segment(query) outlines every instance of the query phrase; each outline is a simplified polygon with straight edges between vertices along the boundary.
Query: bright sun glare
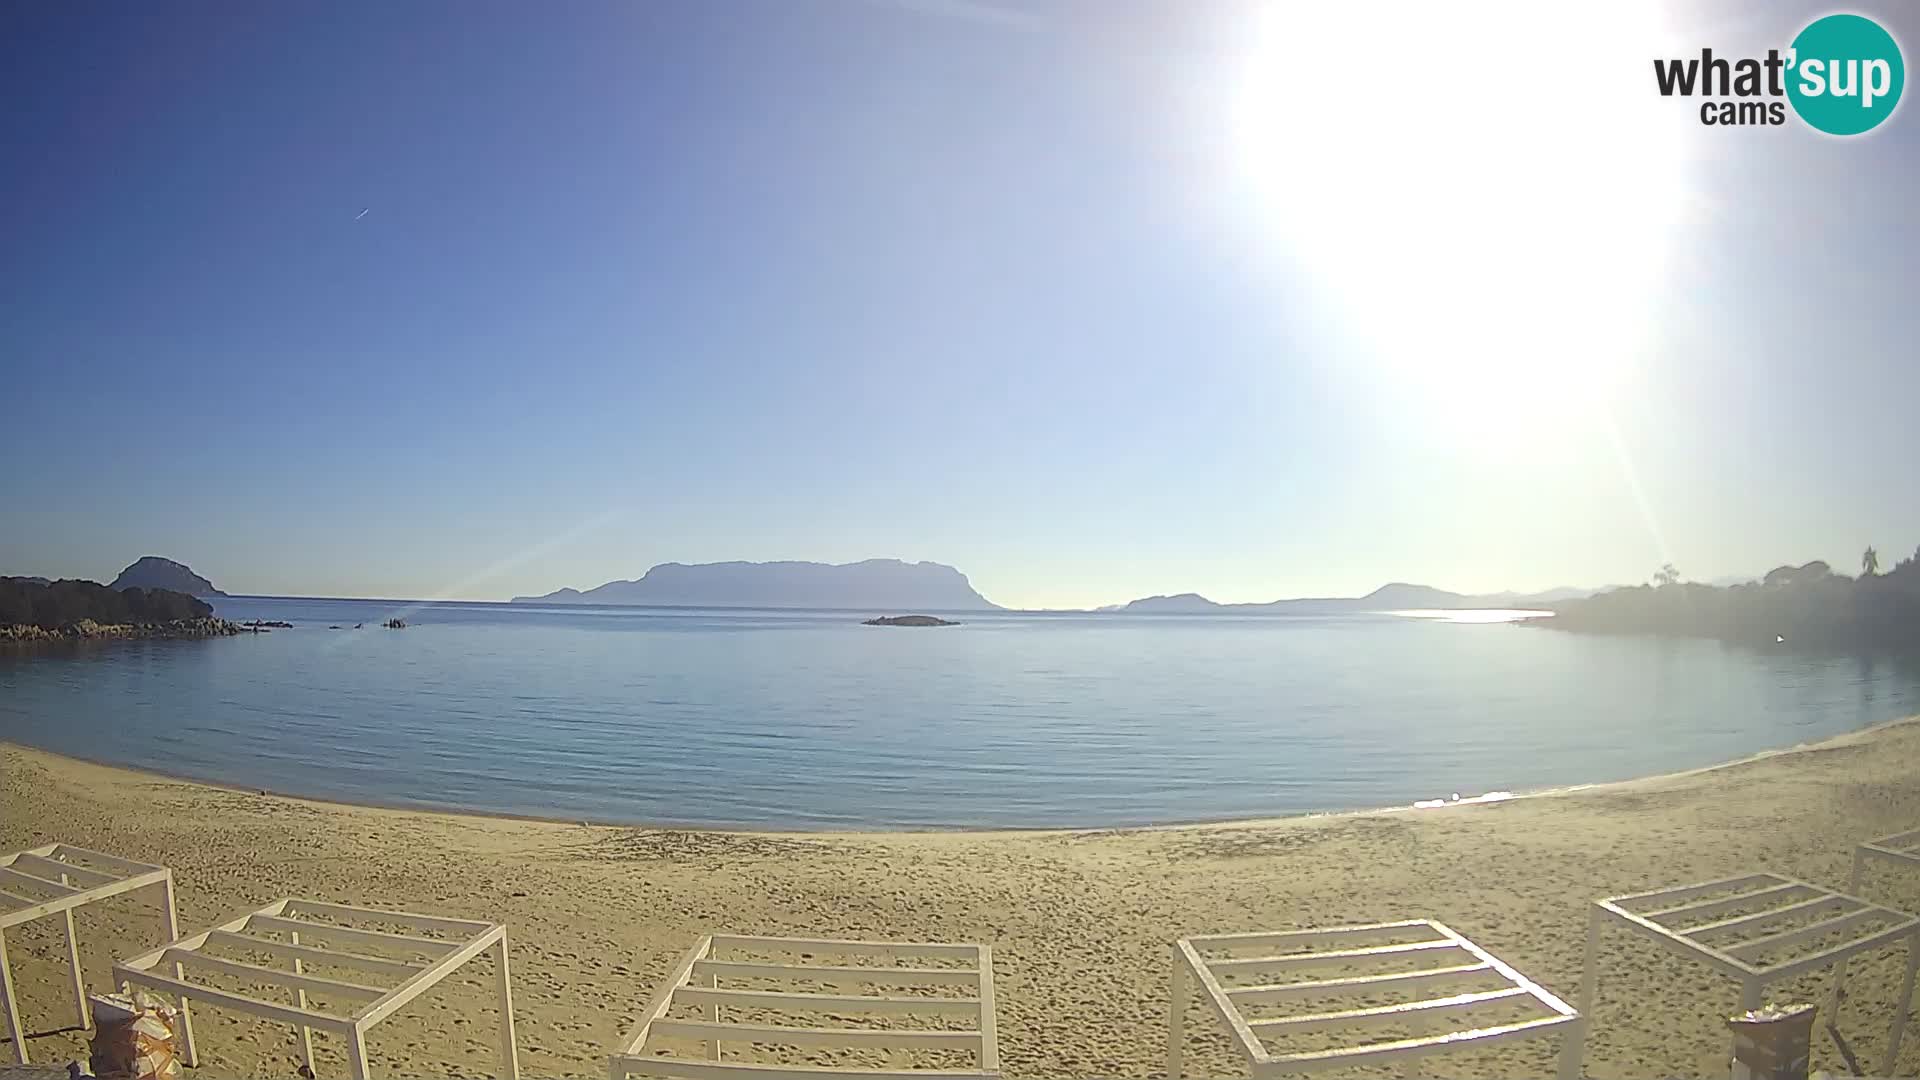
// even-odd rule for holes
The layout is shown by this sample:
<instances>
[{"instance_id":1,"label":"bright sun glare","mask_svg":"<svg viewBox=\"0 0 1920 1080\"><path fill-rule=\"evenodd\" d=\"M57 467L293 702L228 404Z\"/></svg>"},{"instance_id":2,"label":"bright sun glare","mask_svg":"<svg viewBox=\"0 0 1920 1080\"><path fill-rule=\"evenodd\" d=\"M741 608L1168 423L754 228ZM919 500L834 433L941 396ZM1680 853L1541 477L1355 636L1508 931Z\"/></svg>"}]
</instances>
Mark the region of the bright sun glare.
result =
<instances>
[{"instance_id":1,"label":"bright sun glare","mask_svg":"<svg viewBox=\"0 0 1920 1080\"><path fill-rule=\"evenodd\" d=\"M1350 335L1381 360L1378 377L1426 406L1498 417L1504 427L1572 407L1604 404L1633 364L1660 288L1667 241L1686 194L1679 129L1656 111L1646 72L1666 36L1651 5L1632 0L1600 7L1504 1L1471 5L1273 5L1254 30L1239 88L1234 141L1269 226Z\"/></svg>"}]
</instances>

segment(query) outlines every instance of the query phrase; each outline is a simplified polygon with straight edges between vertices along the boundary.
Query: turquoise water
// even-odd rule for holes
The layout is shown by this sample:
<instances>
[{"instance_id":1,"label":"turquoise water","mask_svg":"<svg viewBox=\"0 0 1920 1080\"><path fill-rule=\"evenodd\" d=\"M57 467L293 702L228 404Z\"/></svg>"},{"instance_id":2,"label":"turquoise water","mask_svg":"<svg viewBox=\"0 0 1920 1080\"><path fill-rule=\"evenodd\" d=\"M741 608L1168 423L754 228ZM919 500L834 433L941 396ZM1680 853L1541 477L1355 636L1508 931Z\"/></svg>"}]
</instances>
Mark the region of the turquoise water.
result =
<instances>
[{"instance_id":1,"label":"turquoise water","mask_svg":"<svg viewBox=\"0 0 1920 1080\"><path fill-rule=\"evenodd\" d=\"M215 641L135 643L0 656L0 737L69 754L240 786L335 799L604 821L784 827L1103 826L1234 818L1409 804L1427 798L1598 782L1711 764L1920 712L1920 667L1887 659L1760 653L1711 642L1575 635L1509 625L1389 616L1287 617L964 615L965 626L932 630L860 627L866 613L553 607L235 598L216 602L226 617L284 619L296 628ZM376 627L397 610L413 625L399 632Z\"/></svg>"}]
</instances>

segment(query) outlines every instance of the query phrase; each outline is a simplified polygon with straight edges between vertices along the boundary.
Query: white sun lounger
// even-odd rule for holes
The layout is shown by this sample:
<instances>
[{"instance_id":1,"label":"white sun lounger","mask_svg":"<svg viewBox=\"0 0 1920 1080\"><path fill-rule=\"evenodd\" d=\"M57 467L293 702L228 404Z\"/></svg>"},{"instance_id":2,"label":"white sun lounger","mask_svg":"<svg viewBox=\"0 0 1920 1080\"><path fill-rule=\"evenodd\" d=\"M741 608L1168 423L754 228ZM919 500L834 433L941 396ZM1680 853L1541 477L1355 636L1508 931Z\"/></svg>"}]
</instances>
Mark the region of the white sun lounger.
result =
<instances>
[{"instance_id":1,"label":"white sun lounger","mask_svg":"<svg viewBox=\"0 0 1920 1080\"><path fill-rule=\"evenodd\" d=\"M164 867L129 860L63 844L49 844L0 857L0 997L4 998L5 1020L17 1063L28 1064L28 1053L5 943L5 930L30 921L57 914L62 915L78 1025L82 1030L90 1026L73 917L73 909L143 888L159 887L167 937L178 935L172 873Z\"/></svg>"},{"instance_id":2,"label":"white sun lounger","mask_svg":"<svg viewBox=\"0 0 1920 1080\"><path fill-rule=\"evenodd\" d=\"M1675 953L1703 963L1741 984L1743 1010L1761 1007L1768 984L1835 967L1856 954L1907 943L1909 961L1891 1022L1888 1051L1880 1075L1892 1075L1920 960L1920 919L1825 887L1767 872L1742 876L1596 900L1590 915L1579 1008L1589 1019L1599 979L1600 938L1603 927L1612 924L1632 931ZM1831 1009L1827 1026L1837 1033L1838 1013ZM1582 1049L1576 1040L1566 1051L1576 1057Z\"/></svg>"},{"instance_id":3,"label":"white sun lounger","mask_svg":"<svg viewBox=\"0 0 1920 1080\"><path fill-rule=\"evenodd\" d=\"M1854 851L1847 893L1854 896L1863 896L1867 864L1877 861L1908 870L1920 870L1920 830L1914 830L1859 843ZM1834 1029L1843 997L1847 966L1843 958L1835 964L1832 990L1828 1005L1829 1028ZM1891 1069L1891 1054L1888 1061L1887 1071Z\"/></svg>"},{"instance_id":4,"label":"white sun lounger","mask_svg":"<svg viewBox=\"0 0 1920 1080\"><path fill-rule=\"evenodd\" d=\"M999 1077L990 946L983 945L763 937L722 934L702 936L673 969L609 1064L610 1077L670 1077L682 1080L908 1080ZM766 1012L938 1018L938 1025L837 1027L776 1024L758 1019ZM889 1063L782 1064L765 1061L767 1046L824 1048L841 1054L883 1051ZM943 1051L972 1062L970 1067L915 1067L898 1059L912 1049ZM704 1043L705 1057L663 1056L662 1040Z\"/></svg>"},{"instance_id":5,"label":"white sun lounger","mask_svg":"<svg viewBox=\"0 0 1920 1080\"><path fill-rule=\"evenodd\" d=\"M1278 932L1211 935L1183 938L1174 943L1168 1062L1168 1080L1182 1078L1189 982L1199 985L1200 997L1233 1035L1254 1079L1335 1068L1392 1063L1547 1035L1571 1036L1580 1021L1574 1010L1552 994L1440 922L1419 920ZM1321 1000L1375 996L1387 993L1407 996L1402 1003L1359 1007L1325 1007L1249 1015L1249 1007L1285 1006L1301 998ZM1268 1041L1329 1028L1340 1032L1331 1048L1286 1052L1269 1049ZM1454 1030L1403 1039L1368 1038L1367 1030L1381 1026L1404 1027L1444 1022L1459 1024ZM1366 969L1367 974L1315 977L1315 970ZM1502 1018L1480 1020L1496 1009Z\"/></svg>"},{"instance_id":6,"label":"white sun lounger","mask_svg":"<svg viewBox=\"0 0 1920 1080\"><path fill-rule=\"evenodd\" d=\"M1914 830L1861 843L1855 849L1848 892L1855 895L1860 894L1867 864L1872 861L1881 861L1911 870L1920 870L1920 830Z\"/></svg>"},{"instance_id":7,"label":"white sun lounger","mask_svg":"<svg viewBox=\"0 0 1920 1080\"><path fill-rule=\"evenodd\" d=\"M197 934L176 940L114 966L114 975L124 988L141 987L178 996L183 1016L191 999L295 1025L300 1031L303 1063L313 1072L312 1029L344 1037L353 1080L369 1077L365 1035L371 1028L490 948L494 952L501 1023L499 1054L503 1078L517 1080L518 1071L508 965L506 927L490 922L358 907L313 900L283 899ZM292 1005L269 1001L194 981L186 972L195 969L280 988L293 997ZM184 1026L183 1056L189 1067L198 1064L189 1024ZM252 961L257 955L292 961L290 970ZM353 1008L325 1008L309 1002L309 993L329 1003L353 1003ZM312 975L314 968L352 972L352 978ZM407 933L368 929L368 924L405 926Z\"/></svg>"}]
</instances>

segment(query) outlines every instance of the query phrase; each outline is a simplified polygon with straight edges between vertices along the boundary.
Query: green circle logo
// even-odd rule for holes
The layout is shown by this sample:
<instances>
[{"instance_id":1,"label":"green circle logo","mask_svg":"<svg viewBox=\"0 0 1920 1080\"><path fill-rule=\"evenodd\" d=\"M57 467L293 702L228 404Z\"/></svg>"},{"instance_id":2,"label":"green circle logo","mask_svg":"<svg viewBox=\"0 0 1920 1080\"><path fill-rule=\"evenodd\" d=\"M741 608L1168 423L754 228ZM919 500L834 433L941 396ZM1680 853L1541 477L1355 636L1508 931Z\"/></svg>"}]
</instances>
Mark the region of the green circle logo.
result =
<instances>
[{"instance_id":1,"label":"green circle logo","mask_svg":"<svg viewBox=\"0 0 1920 1080\"><path fill-rule=\"evenodd\" d=\"M1904 85L1904 61L1898 44L1886 30L1872 20L1852 13L1824 16L1805 27L1792 42L1789 62L1791 69L1787 91L1792 106L1804 121L1819 131L1838 136L1860 135L1882 123L1897 107Z\"/></svg>"}]
</instances>

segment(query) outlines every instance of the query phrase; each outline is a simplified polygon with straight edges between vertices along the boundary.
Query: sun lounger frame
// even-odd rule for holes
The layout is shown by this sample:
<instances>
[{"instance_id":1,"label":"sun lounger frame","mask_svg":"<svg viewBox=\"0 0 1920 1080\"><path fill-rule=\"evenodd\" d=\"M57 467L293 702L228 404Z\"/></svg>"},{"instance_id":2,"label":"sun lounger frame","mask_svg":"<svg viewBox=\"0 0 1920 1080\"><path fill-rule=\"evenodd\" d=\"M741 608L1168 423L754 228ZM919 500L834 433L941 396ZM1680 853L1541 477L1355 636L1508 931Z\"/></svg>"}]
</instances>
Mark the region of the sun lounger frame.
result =
<instances>
[{"instance_id":1,"label":"sun lounger frame","mask_svg":"<svg viewBox=\"0 0 1920 1080\"><path fill-rule=\"evenodd\" d=\"M1867 862L1876 859L1912 869L1920 869L1920 830L1913 830L1861 843L1855 848L1848 892L1856 895L1860 893Z\"/></svg>"},{"instance_id":2,"label":"sun lounger frame","mask_svg":"<svg viewBox=\"0 0 1920 1080\"><path fill-rule=\"evenodd\" d=\"M1601 932L1609 924L1630 930L1677 954L1702 962L1741 984L1743 1011L1761 1007L1768 984L1833 967L1836 979L1827 1025L1838 1039L1838 991L1846 960L1860 953L1906 943L1909 960L1890 1026L1888 1051L1880 1075L1892 1076L1920 963L1920 918L1860 898L1857 894L1860 855L1856 854L1856 879L1845 893L1779 874L1757 873L1596 900L1590 913L1579 1007L1584 1020L1578 1036L1562 1050L1577 1070L1598 984ZM1851 934L1857 925L1860 931L1839 944L1764 965L1748 960L1766 948L1787 946L1843 932ZM1767 924L1802 917L1819 917L1811 926L1769 929ZM1726 917L1727 913L1758 905L1753 914Z\"/></svg>"},{"instance_id":3,"label":"sun lounger frame","mask_svg":"<svg viewBox=\"0 0 1920 1080\"><path fill-rule=\"evenodd\" d=\"M682 1080L920 1080L924 1078L996 1078L1000 1075L990 945L964 943L898 942L714 934L701 936L674 967L609 1063L609 1077L619 1080L632 1076L673 1077ZM749 1047L755 1043L833 1047L940 1048L974 1051L977 1069L790 1065L722 1060L722 1045ZM726 1004L845 1013L941 1015L967 1026L926 1029L803 1027L729 1021L720 1010ZM721 988L722 978L821 983L840 991L850 986L918 986L971 988L971 994L927 996L828 993L805 990L742 990ZM956 967L872 966L727 960L716 954L737 951L757 955L835 957L874 956L899 960L958 959L970 962ZM647 1054L647 1042L655 1035L703 1039L707 1049L706 1061ZM676 1002L704 1005L702 1021L667 1019Z\"/></svg>"},{"instance_id":4,"label":"sun lounger frame","mask_svg":"<svg viewBox=\"0 0 1920 1080\"><path fill-rule=\"evenodd\" d=\"M1855 897L1863 895L1865 872L1870 861L1878 860L1909 869L1920 869L1920 830L1912 830L1859 843L1854 850L1847 892ZM1835 963L1833 984L1828 1004L1829 1016L1836 1019L1844 997L1843 990L1847 969L1846 960ZM1882 1071L1890 1071L1892 1058L1889 1054L1887 1068ZM1915 947L1920 947L1920 936L1914 939ZM1830 1019L1828 1026L1831 1030L1835 1023ZM1912 988L1910 984L1906 996L1910 997ZM1910 968L1914 962L1910 956Z\"/></svg>"},{"instance_id":5,"label":"sun lounger frame","mask_svg":"<svg viewBox=\"0 0 1920 1080\"><path fill-rule=\"evenodd\" d=\"M1393 922L1275 932L1208 935L1183 938L1173 943L1167 1077L1182 1080L1189 981L1199 987L1201 999L1232 1033L1254 1079L1408 1060L1519 1039L1569 1033L1578 1022L1578 1013L1559 998L1442 923L1424 918ZM1404 1040L1358 1042L1319 1052L1275 1053L1267 1049L1258 1031L1342 1027L1434 1016L1441 1013L1466 1014L1497 1001L1532 1002L1544 1015L1532 1019ZM1249 1020L1239 1003L1379 990L1384 984L1441 986L1467 980L1502 983L1501 989L1463 994L1437 990L1434 997L1390 1006L1315 1011ZM1308 969L1360 960L1392 962L1398 956L1428 955L1437 952L1456 954L1443 966L1335 979L1291 978L1269 985L1225 987L1218 975L1232 971ZM1321 945L1332 948L1254 957L1205 958L1202 948L1272 948Z\"/></svg>"},{"instance_id":6,"label":"sun lounger frame","mask_svg":"<svg viewBox=\"0 0 1920 1080\"><path fill-rule=\"evenodd\" d=\"M506 927L497 923L356 906L288 897L183 938L114 965L114 977L124 989L139 987L176 995L184 1018L193 1000L251 1013L298 1027L304 1065L313 1073L312 1030L344 1037L353 1080L370 1077L365 1038L371 1028L484 952L494 952L501 1025L498 1051L503 1078L518 1080ZM281 988L294 998L292 1005L274 1002L192 981L185 970L196 967L218 971ZM227 959L207 952L209 945L227 945L291 960L290 970ZM352 980L314 977L304 969L309 962L385 977L386 986L358 977ZM364 1002L350 1013L328 1011L309 1004L308 991L331 998ZM198 1065L190 1022L183 1024L183 1059L189 1067ZM414 932L398 933L353 926L354 921L399 924ZM385 949L427 960L404 960L365 954L367 949ZM323 916L337 921L323 922L302 916ZM265 932L283 935L283 939L264 937Z\"/></svg>"},{"instance_id":7,"label":"sun lounger frame","mask_svg":"<svg viewBox=\"0 0 1920 1080\"><path fill-rule=\"evenodd\" d=\"M159 888L167 937L177 936L177 918L172 875L170 869L59 843L53 843L0 856L0 997L4 998L5 1021L17 1064L30 1063L5 941L5 930L27 922L57 914L62 916L78 1027L84 1031L90 1024L73 915L75 908L145 888Z\"/></svg>"}]
</instances>

